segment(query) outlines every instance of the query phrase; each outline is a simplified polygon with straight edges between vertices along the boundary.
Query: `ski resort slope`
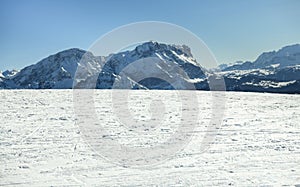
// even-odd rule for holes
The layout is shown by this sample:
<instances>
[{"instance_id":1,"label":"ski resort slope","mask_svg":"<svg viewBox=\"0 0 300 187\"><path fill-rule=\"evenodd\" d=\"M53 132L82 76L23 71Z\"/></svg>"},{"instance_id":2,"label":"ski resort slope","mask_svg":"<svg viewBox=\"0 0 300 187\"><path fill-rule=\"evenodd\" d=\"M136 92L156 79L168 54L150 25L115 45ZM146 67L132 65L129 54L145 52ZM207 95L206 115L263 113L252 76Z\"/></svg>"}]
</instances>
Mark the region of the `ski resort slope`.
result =
<instances>
[{"instance_id":1,"label":"ski resort slope","mask_svg":"<svg viewBox=\"0 0 300 187\"><path fill-rule=\"evenodd\" d=\"M193 91L199 102L199 122L193 131L193 136L184 148L160 163L155 165L137 168L125 167L113 160L104 159L89 146L76 122L77 118L73 108L73 90L0 90L0 96L2 107L0 118L0 186L146 186L154 185L165 186L248 186L287 185L291 186L300 185L300 95L294 95L254 93L226 92L226 107L222 125L216 133L215 142L202 154L199 149L205 129L213 115L211 111L212 102L212 92ZM155 124L153 128L135 134L121 128L111 111L110 94L115 90L95 90L95 105L98 122L107 129L107 136L98 138L110 138L128 146L135 145L144 146L153 149L148 145L162 142L172 135L176 122L176 113L180 112L181 102L171 97L176 91L133 90L129 91L130 109L137 120L150 117L147 106L155 99L160 98L165 105L165 119L163 124ZM143 141L135 141L138 139L148 138L148 144Z\"/></svg>"}]
</instances>

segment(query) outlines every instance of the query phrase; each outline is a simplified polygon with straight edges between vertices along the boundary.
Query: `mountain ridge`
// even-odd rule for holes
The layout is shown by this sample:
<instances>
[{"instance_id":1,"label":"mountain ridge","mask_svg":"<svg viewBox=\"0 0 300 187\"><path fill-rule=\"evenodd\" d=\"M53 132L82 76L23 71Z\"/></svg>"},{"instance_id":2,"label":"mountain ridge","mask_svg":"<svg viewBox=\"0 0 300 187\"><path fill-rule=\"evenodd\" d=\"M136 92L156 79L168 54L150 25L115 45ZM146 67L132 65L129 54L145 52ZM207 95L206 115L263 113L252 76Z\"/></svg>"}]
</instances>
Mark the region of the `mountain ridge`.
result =
<instances>
[{"instance_id":1,"label":"mountain ridge","mask_svg":"<svg viewBox=\"0 0 300 187\"><path fill-rule=\"evenodd\" d=\"M267 52L263 52L254 62L248 61L243 62L241 61L236 61L240 63L227 64L223 64L219 65L220 70L225 71L238 70L242 70L260 68L269 68L273 66L285 67L288 66L298 65L300 61L300 44L294 44L286 46L285 46L276 51L275 50Z\"/></svg>"},{"instance_id":2,"label":"mountain ridge","mask_svg":"<svg viewBox=\"0 0 300 187\"><path fill-rule=\"evenodd\" d=\"M71 48L49 56L41 60L37 63L26 67L22 69L13 76L9 77L4 77L2 81L2 88L11 89L70 89L74 87L108 89L112 88L112 87L116 77L118 79L117 75L128 65L138 60L148 58L156 58L170 66L178 66L186 70L187 74L193 79L202 78L205 76L204 70L202 68L193 57L190 48L184 45L171 45L150 41L136 46L133 50L125 51L118 53L112 54L107 57L101 56L95 56L90 52L76 48ZM166 72L167 66L161 67L159 65L156 61L154 66L150 69L143 70L145 74L150 72L158 74L157 72ZM124 78L130 80L133 85L132 88L137 86L141 88L148 88L136 82L134 83L130 77ZM190 80L186 80L181 77L179 79L186 84ZM94 85L89 85L91 84L84 81L94 80ZM149 85L151 87L161 87L158 85ZM160 84L157 79L153 84ZM202 88L204 86L199 84L198 88ZM160 89L168 89L166 86ZM193 81L197 83L197 79ZM99 77L95 78L96 77L99 73ZM203 84L207 87L208 88L207 84ZM151 82L145 81L149 84Z\"/></svg>"},{"instance_id":3,"label":"mountain ridge","mask_svg":"<svg viewBox=\"0 0 300 187\"><path fill-rule=\"evenodd\" d=\"M26 67L20 70L6 71L0 73L0 88L5 89L61 89L84 88L109 89L115 88L116 82L128 84L128 89L177 89L162 79L156 78L161 76L171 81L175 84L182 85L193 84L194 88L198 90L209 90L209 76L219 76L223 77L226 84L226 90L231 91L275 92L278 93L300 93L300 44L286 46L276 51L264 52L254 61L239 62L221 67L221 71L208 71L197 62L194 58L191 50L188 46L184 45L167 44L150 41L136 46L134 49L112 54L108 56L96 56L92 53L78 48L71 48L49 56L41 60L37 63ZM139 70L130 74L122 75L122 71L133 65ZM184 74L173 72L169 74L170 70L169 67L177 67L184 70ZM146 80L134 80L137 75L155 76ZM142 66L134 63L145 59L149 61ZM186 89L184 86L179 89Z\"/></svg>"}]
</instances>

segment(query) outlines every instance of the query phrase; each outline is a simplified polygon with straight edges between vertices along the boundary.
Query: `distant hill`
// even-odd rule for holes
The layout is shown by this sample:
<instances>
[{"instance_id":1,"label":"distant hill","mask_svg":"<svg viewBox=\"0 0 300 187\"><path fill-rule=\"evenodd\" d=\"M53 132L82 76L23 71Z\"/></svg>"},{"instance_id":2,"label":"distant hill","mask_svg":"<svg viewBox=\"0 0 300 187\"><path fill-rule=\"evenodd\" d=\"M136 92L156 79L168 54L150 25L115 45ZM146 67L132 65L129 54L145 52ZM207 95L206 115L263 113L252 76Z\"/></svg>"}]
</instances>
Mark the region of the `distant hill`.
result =
<instances>
[{"instance_id":1,"label":"distant hill","mask_svg":"<svg viewBox=\"0 0 300 187\"><path fill-rule=\"evenodd\" d=\"M268 92L285 93L300 93L300 47L299 43L294 45L287 46L277 51L267 52L263 53L253 62L242 62L226 66L226 67L222 64L220 68L222 72L221 73L225 78L227 90L240 91Z\"/></svg>"}]
</instances>

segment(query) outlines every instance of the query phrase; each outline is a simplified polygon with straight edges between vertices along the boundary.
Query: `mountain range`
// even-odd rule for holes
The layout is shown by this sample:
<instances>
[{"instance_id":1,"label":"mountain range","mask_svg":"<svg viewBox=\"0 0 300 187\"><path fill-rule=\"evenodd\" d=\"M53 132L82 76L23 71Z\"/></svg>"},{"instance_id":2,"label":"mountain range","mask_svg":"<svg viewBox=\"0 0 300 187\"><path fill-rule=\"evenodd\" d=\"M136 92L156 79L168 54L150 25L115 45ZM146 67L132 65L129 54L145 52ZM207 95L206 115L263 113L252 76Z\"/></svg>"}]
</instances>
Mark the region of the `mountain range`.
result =
<instances>
[{"instance_id":1,"label":"mountain range","mask_svg":"<svg viewBox=\"0 0 300 187\"><path fill-rule=\"evenodd\" d=\"M239 62L229 65L220 65L219 68L221 70L220 74L224 77L226 85L226 89L230 91L243 91L264 92L287 93L300 93L300 47L299 43L294 45L286 46L277 51L267 52L263 53L253 62L245 61L247 62Z\"/></svg>"},{"instance_id":2,"label":"mountain range","mask_svg":"<svg viewBox=\"0 0 300 187\"><path fill-rule=\"evenodd\" d=\"M263 92L286 93L300 93L300 45L298 44L284 47L277 51L267 52L263 53L254 61L238 62L231 64L222 64L216 69L212 70L208 70L201 66L193 56L190 48L185 45L171 45L150 41L138 45L134 49L113 54L106 56L96 56L90 52L75 48L69 49L50 56L33 65L24 68L19 71L16 70L0 72L0 89L60 89L83 88L109 89L116 88L139 89L191 89L187 85L193 85L196 90L210 90L209 84L210 76L223 76L228 91L244 91ZM126 87L120 87L120 85L126 85ZM145 76L145 80L140 78ZM180 72L182 69L184 73Z\"/></svg>"}]
</instances>

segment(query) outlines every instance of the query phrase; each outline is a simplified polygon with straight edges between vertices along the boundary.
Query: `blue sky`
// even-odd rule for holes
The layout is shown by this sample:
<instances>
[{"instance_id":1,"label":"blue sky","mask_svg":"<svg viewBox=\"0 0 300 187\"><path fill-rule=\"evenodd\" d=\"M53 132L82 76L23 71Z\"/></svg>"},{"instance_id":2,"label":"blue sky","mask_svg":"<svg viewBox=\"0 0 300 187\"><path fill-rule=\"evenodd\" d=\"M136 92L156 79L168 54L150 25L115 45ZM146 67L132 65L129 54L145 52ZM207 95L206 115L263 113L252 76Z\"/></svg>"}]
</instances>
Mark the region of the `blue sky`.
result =
<instances>
[{"instance_id":1,"label":"blue sky","mask_svg":"<svg viewBox=\"0 0 300 187\"><path fill-rule=\"evenodd\" d=\"M276 50L286 45L300 43L300 0L251 0L247 1L237 0L209 0L205 1L197 0L153 0L149 1L143 0L49 0L0 0L0 70L20 68L37 62L43 58L62 50L75 47L86 49L99 37L117 27L134 22L143 21L161 21L173 23L186 28L202 39L212 51L219 63L227 63L239 60L254 60L260 53L265 51Z\"/></svg>"}]
</instances>

